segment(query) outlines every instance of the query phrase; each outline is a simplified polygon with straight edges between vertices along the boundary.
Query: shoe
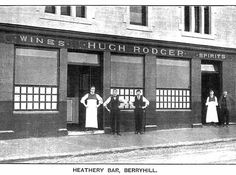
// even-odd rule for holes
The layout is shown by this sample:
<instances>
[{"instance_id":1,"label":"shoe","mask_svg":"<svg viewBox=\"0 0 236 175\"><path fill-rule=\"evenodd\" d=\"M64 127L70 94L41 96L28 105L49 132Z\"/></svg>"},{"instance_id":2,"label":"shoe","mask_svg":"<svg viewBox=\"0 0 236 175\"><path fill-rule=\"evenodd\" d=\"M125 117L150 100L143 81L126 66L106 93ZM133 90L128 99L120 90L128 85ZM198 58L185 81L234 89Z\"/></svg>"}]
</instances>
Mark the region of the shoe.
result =
<instances>
[{"instance_id":1,"label":"shoe","mask_svg":"<svg viewBox=\"0 0 236 175\"><path fill-rule=\"evenodd\" d=\"M140 134L144 134L144 132L140 132Z\"/></svg>"},{"instance_id":2,"label":"shoe","mask_svg":"<svg viewBox=\"0 0 236 175\"><path fill-rule=\"evenodd\" d=\"M135 131L135 134L138 134L138 131Z\"/></svg>"},{"instance_id":3,"label":"shoe","mask_svg":"<svg viewBox=\"0 0 236 175\"><path fill-rule=\"evenodd\" d=\"M117 135L121 136L120 132L119 134L118 132Z\"/></svg>"}]
</instances>

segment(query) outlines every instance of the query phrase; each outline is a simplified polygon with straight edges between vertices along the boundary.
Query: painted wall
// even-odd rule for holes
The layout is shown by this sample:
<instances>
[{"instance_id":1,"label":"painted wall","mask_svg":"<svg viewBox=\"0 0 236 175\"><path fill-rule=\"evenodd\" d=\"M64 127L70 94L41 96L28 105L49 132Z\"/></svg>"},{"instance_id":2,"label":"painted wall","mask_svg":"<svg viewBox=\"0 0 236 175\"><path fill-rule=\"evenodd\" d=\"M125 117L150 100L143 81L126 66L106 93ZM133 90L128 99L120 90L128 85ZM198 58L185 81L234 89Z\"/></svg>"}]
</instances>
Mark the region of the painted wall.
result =
<instances>
[{"instance_id":1,"label":"painted wall","mask_svg":"<svg viewBox=\"0 0 236 175\"><path fill-rule=\"evenodd\" d=\"M148 18L148 22L149 26L146 28L130 26L129 23L129 8L126 6L87 6L87 19L44 13L44 6L10 6L8 7L0 6L0 22L3 23L19 24L23 25L36 26L76 31L125 36L158 40L173 41L199 44L217 46L233 48L236 47L236 42L234 38L236 37L236 31L234 30L236 23L236 6L215 6L211 7L212 15L212 33L211 37L194 35L188 36L182 31L183 27L183 6L149 6L148 9L149 13Z\"/></svg>"}]
</instances>

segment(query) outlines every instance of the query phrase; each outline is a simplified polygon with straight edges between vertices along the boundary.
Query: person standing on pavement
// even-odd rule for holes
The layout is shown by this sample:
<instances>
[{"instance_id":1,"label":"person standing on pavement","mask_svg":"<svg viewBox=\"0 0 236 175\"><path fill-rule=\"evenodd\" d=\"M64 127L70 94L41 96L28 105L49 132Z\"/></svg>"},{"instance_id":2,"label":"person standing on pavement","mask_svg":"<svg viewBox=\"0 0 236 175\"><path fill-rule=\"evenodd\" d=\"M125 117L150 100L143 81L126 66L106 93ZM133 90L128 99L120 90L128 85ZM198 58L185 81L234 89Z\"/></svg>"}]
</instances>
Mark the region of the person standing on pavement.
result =
<instances>
[{"instance_id":1,"label":"person standing on pavement","mask_svg":"<svg viewBox=\"0 0 236 175\"><path fill-rule=\"evenodd\" d=\"M143 124L143 117L144 111L149 104L149 101L142 95L141 94L141 90L137 90L136 93L136 95L134 101L130 101L130 106L134 108L135 126L135 134L139 134L137 133L143 134L142 128Z\"/></svg>"},{"instance_id":2,"label":"person standing on pavement","mask_svg":"<svg viewBox=\"0 0 236 175\"><path fill-rule=\"evenodd\" d=\"M234 101L232 97L228 95L227 91L224 91L220 98L219 102L220 112L221 113L220 116L220 125L223 126L225 125L227 128L229 124L229 112L230 112L232 108L231 103L235 102Z\"/></svg>"},{"instance_id":3,"label":"person standing on pavement","mask_svg":"<svg viewBox=\"0 0 236 175\"><path fill-rule=\"evenodd\" d=\"M84 105L86 109L86 113L85 128L88 129L96 129L98 128L98 124L97 111L98 107L103 103L103 99L97 94L95 92L95 88L93 85L90 89L90 93L88 93L82 97L81 101L80 102Z\"/></svg>"},{"instance_id":4,"label":"person standing on pavement","mask_svg":"<svg viewBox=\"0 0 236 175\"><path fill-rule=\"evenodd\" d=\"M216 125L214 124L218 123L217 105L218 106L217 98L214 94L214 91L212 90L210 90L210 94L208 98L207 96L207 100L205 104L207 107L206 122L206 123L210 123Z\"/></svg>"},{"instance_id":5,"label":"person standing on pavement","mask_svg":"<svg viewBox=\"0 0 236 175\"><path fill-rule=\"evenodd\" d=\"M122 103L127 104L127 102L118 95L117 90L118 89L114 89L113 92L113 94L105 101L103 105L107 109L110 114L111 122L111 133L114 134L121 135L120 132L120 104ZM110 104L110 109L108 108L107 104Z\"/></svg>"}]
</instances>

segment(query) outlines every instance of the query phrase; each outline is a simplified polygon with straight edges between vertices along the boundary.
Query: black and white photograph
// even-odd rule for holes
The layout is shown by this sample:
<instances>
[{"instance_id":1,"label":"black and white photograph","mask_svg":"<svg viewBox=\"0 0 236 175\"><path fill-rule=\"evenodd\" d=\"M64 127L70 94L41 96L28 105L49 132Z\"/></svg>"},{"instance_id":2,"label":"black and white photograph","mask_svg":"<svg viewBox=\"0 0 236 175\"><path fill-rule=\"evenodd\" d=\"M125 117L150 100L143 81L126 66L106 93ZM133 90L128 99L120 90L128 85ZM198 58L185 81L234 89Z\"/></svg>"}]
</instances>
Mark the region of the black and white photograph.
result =
<instances>
[{"instance_id":1,"label":"black and white photograph","mask_svg":"<svg viewBox=\"0 0 236 175\"><path fill-rule=\"evenodd\" d=\"M155 4L128 2L124 4L107 2L81 3L80 1L56 3L35 4L22 4L0 5L0 167L6 165L31 166L50 165L59 167L70 165L69 174L139 174L160 175L157 165L179 165L179 171L182 165L188 166L201 165L228 166L236 166L236 4L188 4L179 2L179 4Z\"/></svg>"}]
</instances>

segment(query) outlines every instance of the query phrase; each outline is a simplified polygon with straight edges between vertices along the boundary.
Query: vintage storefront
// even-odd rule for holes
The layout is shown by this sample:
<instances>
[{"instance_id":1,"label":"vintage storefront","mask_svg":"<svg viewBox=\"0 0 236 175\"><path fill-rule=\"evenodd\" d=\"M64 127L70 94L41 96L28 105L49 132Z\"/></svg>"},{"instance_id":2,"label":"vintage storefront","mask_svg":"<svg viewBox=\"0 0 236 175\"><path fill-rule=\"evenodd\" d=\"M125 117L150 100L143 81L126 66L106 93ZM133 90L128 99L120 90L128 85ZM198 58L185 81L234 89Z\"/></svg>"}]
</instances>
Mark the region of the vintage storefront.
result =
<instances>
[{"instance_id":1,"label":"vintage storefront","mask_svg":"<svg viewBox=\"0 0 236 175\"><path fill-rule=\"evenodd\" d=\"M236 63L234 59L236 50L230 49L171 42L113 36L97 34L75 32L4 24L0 28L0 74L1 78L0 91L0 126L1 138L66 135L68 130L75 127L83 131L85 119L83 106L79 102L82 96L89 91L90 86L94 85L98 94L102 96L104 100L108 98L113 88L118 89L120 95L128 100L133 99L136 89L140 89L150 102L150 105L146 111L145 118L146 129L155 129L176 128L198 126L205 122L204 113L204 105L209 89L213 89L218 98L223 90L227 90L235 99L236 93L235 87ZM122 131L133 131L134 125L133 110L128 106L123 106L121 124ZM100 106L98 114L99 129L109 133L109 114ZM231 114L231 122L236 121L235 108Z\"/></svg>"}]
</instances>

